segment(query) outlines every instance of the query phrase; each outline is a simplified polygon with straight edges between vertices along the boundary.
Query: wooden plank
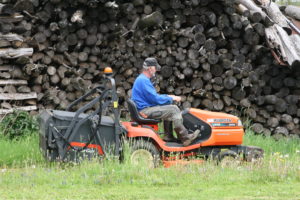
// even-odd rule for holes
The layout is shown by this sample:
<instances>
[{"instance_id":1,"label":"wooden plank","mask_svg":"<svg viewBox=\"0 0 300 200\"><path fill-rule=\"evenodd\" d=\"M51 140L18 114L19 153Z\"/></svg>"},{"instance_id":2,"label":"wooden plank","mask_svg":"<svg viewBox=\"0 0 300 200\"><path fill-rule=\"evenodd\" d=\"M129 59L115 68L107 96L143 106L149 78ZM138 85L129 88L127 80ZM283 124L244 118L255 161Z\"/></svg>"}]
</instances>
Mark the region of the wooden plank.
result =
<instances>
[{"instance_id":1,"label":"wooden plank","mask_svg":"<svg viewBox=\"0 0 300 200\"><path fill-rule=\"evenodd\" d=\"M12 113L16 110L27 111L37 110L37 106L25 106L21 107L17 107L10 109L0 109L0 115Z\"/></svg>"},{"instance_id":2,"label":"wooden plank","mask_svg":"<svg viewBox=\"0 0 300 200\"><path fill-rule=\"evenodd\" d=\"M12 23L19 22L23 20L24 16L18 13L16 13L10 16L0 16L0 22L7 22Z\"/></svg>"},{"instance_id":3,"label":"wooden plank","mask_svg":"<svg viewBox=\"0 0 300 200\"><path fill-rule=\"evenodd\" d=\"M3 47L8 47L12 45L10 41L9 43L9 41L0 39L0 45L1 49Z\"/></svg>"},{"instance_id":4,"label":"wooden plank","mask_svg":"<svg viewBox=\"0 0 300 200\"><path fill-rule=\"evenodd\" d=\"M33 53L33 48L21 48L17 49L9 48L2 48L4 49L0 49L0 57L5 58L17 58L23 56L31 56Z\"/></svg>"},{"instance_id":5,"label":"wooden plank","mask_svg":"<svg viewBox=\"0 0 300 200\"><path fill-rule=\"evenodd\" d=\"M18 80L10 79L8 80L0 80L0 85L26 85L28 84L27 80Z\"/></svg>"},{"instance_id":6,"label":"wooden plank","mask_svg":"<svg viewBox=\"0 0 300 200\"><path fill-rule=\"evenodd\" d=\"M3 65L1 66L0 67L0 71L9 71L13 70L14 66L7 65Z\"/></svg>"},{"instance_id":7,"label":"wooden plank","mask_svg":"<svg viewBox=\"0 0 300 200\"><path fill-rule=\"evenodd\" d=\"M12 33L6 34L1 34L0 32L0 40L15 41L22 41L23 43L24 39L22 36Z\"/></svg>"},{"instance_id":8,"label":"wooden plank","mask_svg":"<svg viewBox=\"0 0 300 200\"><path fill-rule=\"evenodd\" d=\"M18 100L33 99L37 98L37 96L36 92L32 92L30 93L1 93L0 96L0 100Z\"/></svg>"}]
</instances>

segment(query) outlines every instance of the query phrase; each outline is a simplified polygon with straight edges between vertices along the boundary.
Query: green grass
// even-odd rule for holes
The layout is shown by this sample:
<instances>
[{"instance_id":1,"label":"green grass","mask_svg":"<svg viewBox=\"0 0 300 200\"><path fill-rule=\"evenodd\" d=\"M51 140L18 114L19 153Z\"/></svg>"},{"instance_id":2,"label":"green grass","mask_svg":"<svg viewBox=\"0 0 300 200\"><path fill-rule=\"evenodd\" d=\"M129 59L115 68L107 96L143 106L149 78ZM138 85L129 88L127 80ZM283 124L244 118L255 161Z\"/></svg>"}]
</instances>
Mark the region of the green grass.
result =
<instances>
[{"instance_id":1,"label":"green grass","mask_svg":"<svg viewBox=\"0 0 300 200\"><path fill-rule=\"evenodd\" d=\"M48 168L42 167L8 170L1 175L1 197L7 199L14 198L21 199L204 199L296 199L300 194L299 188L300 184L300 179L289 175L281 175L278 173L263 171L249 167L243 166L237 169L229 168L221 169L210 164L205 164L201 166L190 166L169 168L147 169L142 167L136 168L125 165L106 163L87 163L80 166L66 168L54 167Z\"/></svg>"},{"instance_id":2,"label":"green grass","mask_svg":"<svg viewBox=\"0 0 300 200\"><path fill-rule=\"evenodd\" d=\"M0 140L0 199L116 199L122 199L126 200L135 199L222 199L230 200L237 199L300 199L300 152L300 140L284 140L276 141L271 138L264 138L247 131L244 144L259 146L266 151L266 158L261 163L245 163L238 166L234 165L223 168L212 163L208 162L201 165L189 165L166 168L161 167L154 169L148 169L143 166L133 166L127 161L121 164L113 160L85 162L79 165L63 165L58 163L50 164L44 162L38 149L38 137L34 136L23 140L10 142L6 140Z\"/></svg>"},{"instance_id":3,"label":"green grass","mask_svg":"<svg viewBox=\"0 0 300 200\"><path fill-rule=\"evenodd\" d=\"M39 150L38 138L37 134L33 134L35 135L25 137L20 140L9 140L2 137L0 137L0 167L23 167L29 165L41 163L45 162L44 161Z\"/></svg>"},{"instance_id":4,"label":"green grass","mask_svg":"<svg viewBox=\"0 0 300 200\"><path fill-rule=\"evenodd\" d=\"M255 135L252 131L248 130L247 129L244 139L244 145L253 145L258 146L264 149L266 157L269 157L275 154L287 155L293 158L298 158L300 157L300 153L296 153L300 150L300 139L284 138L278 141L271 137L266 137L262 135Z\"/></svg>"}]
</instances>

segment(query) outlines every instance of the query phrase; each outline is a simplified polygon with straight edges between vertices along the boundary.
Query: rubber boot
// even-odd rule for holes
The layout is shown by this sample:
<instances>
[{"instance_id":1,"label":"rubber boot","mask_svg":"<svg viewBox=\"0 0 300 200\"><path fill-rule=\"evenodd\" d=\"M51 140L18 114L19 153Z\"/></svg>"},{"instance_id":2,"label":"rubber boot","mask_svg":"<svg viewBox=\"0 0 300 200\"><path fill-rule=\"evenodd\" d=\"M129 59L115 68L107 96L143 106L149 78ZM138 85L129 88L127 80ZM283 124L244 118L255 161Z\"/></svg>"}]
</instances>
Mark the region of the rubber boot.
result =
<instances>
[{"instance_id":1,"label":"rubber boot","mask_svg":"<svg viewBox=\"0 0 300 200\"><path fill-rule=\"evenodd\" d=\"M173 130L172 121L168 121L164 120L163 123L164 131L165 135L163 139L164 141L169 142L178 140L173 136Z\"/></svg>"},{"instance_id":2,"label":"rubber boot","mask_svg":"<svg viewBox=\"0 0 300 200\"><path fill-rule=\"evenodd\" d=\"M181 141L184 147L185 146L189 146L193 141L194 140L197 138L200 132L200 130L198 129L191 134L189 134L187 129L182 125L183 126L178 127L174 129L177 134L177 135Z\"/></svg>"}]
</instances>

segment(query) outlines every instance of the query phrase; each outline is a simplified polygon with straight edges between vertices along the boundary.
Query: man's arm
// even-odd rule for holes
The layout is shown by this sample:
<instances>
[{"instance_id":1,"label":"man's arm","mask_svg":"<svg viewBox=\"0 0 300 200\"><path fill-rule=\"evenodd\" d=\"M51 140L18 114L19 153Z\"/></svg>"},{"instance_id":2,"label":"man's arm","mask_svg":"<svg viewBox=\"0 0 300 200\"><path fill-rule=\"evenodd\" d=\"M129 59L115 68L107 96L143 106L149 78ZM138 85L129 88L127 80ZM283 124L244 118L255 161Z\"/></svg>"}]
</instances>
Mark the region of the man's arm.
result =
<instances>
[{"instance_id":1,"label":"man's arm","mask_svg":"<svg viewBox=\"0 0 300 200\"><path fill-rule=\"evenodd\" d=\"M164 94L158 94L149 79L149 82L147 81L144 86L144 91L146 95L146 96L149 101L150 102L155 105L160 105L171 104L173 102L174 98L171 96Z\"/></svg>"}]
</instances>

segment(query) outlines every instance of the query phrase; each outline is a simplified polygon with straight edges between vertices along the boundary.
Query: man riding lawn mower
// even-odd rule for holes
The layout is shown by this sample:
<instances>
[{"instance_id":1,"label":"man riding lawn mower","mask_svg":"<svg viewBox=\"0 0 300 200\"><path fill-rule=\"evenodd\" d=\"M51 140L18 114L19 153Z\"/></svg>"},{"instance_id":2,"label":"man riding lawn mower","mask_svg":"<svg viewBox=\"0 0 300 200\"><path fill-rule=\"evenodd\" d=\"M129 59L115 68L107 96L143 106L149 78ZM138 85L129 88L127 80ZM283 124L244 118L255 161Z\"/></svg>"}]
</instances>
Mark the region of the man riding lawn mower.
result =
<instances>
[{"instance_id":1,"label":"man riding lawn mower","mask_svg":"<svg viewBox=\"0 0 300 200\"><path fill-rule=\"evenodd\" d=\"M137 162L142 158L147 161L147 165L156 167L162 162L166 167L176 164L180 164L183 159L185 162L192 162L199 158L206 159L211 158L221 162L224 158L229 158L235 160L251 161L263 157L263 151L261 148L249 146L242 146L244 132L242 124L238 117L224 113L212 112L193 108L187 109L181 112L182 122L189 138L194 138L189 143L184 145L175 141L164 141L160 136L158 125L162 118L151 118L151 114L145 119L140 113L134 101L128 100L128 107L132 121L126 122L120 122L119 115L118 99L115 86L115 81L113 77L111 68L105 68L104 73L104 83L88 92L84 95L70 104L66 111L56 110L45 110L39 115L40 133L40 146L44 153L45 158L50 161L77 162L83 159L90 159L96 157L104 157L112 154L118 157L122 157L124 141L129 141L132 150L130 155L130 159L133 163ZM71 110L76 105L91 96L97 96L73 113ZM97 108L92 112L86 113L94 107Z\"/></svg>"},{"instance_id":2,"label":"man riding lawn mower","mask_svg":"<svg viewBox=\"0 0 300 200\"><path fill-rule=\"evenodd\" d=\"M154 78L156 71L160 70L160 66L155 58L146 58L143 64L142 72L137 78L134 83L132 91L132 99L135 103L137 108L142 116L147 117L158 119L163 119L164 123L165 133L167 137L163 140L168 141L172 140L173 131L172 128L172 120L176 128L174 129L184 146L187 146L191 144L193 140L197 138L201 130L195 130L194 134L189 134L188 130L184 127L181 113L179 109L176 105L170 105L175 101L180 102L182 97L171 95L161 95L157 93L149 78Z\"/></svg>"}]
</instances>

